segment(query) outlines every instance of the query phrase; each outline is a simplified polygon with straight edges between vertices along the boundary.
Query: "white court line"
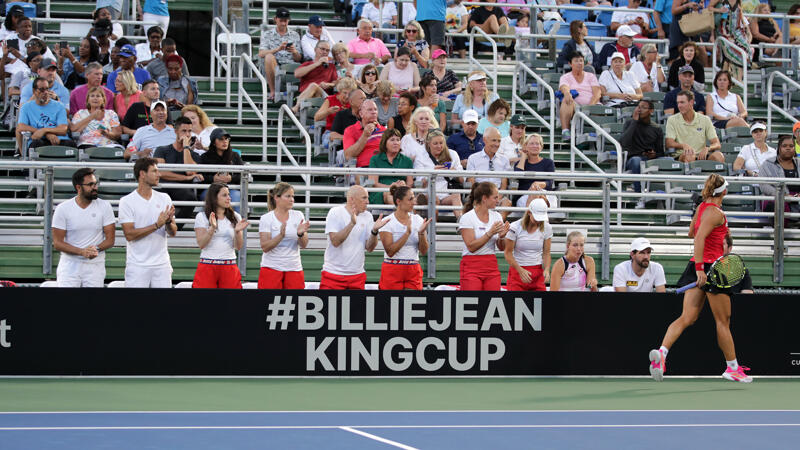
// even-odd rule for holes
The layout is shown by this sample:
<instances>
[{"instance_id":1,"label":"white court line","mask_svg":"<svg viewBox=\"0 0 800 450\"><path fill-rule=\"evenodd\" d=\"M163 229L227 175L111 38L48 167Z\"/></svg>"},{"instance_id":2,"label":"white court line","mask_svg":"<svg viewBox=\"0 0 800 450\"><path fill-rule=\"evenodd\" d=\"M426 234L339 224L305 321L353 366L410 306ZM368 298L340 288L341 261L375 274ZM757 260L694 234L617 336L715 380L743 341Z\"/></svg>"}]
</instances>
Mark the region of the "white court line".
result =
<instances>
[{"instance_id":1,"label":"white court line","mask_svg":"<svg viewBox=\"0 0 800 450\"><path fill-rule=\"evenodd\" d=\"M409 446L387 439L362 431L354 429L350 427L338 427L342 430L350 432L367 438L373 440L393 446L405 450L419 450L414 447Z\"/></svg>"},{"instance_id":2,"label":"white court line","mask_svg":"<svg viewBox=\"0 0 800 450\"><path fill-rule=\"evenodd\" d=\"M569 429L590 428L713 428L758 427L800 427L800 423L730 423L728 424L519 424L507 425L501 424L479 425L315 425L283 426L123 426L95 427L87 426L65 427L0 427L0 431L68 431L72 430L87 431L159 430L289 430L312 429L343 429L348 428L371 429L515 429L522 429L529 428L533 429L564 428Z\"/></svg>"},{"instance_id":3,"label":"white court line","mask_svg":"<svg viewBox=\"0 0 800 450\"><path fill-rule=\"evenodd\" d=\"M363 413L378 414L385 413L389 414L402 413L535 413L549 414L554 413L626 413L659 412L716 412L720 413L733 412L800 412L800 409L634 409L588 409L584 410L240 410L220 411L210 410L204 411L198 410L126 411L119 410L77 411L0 411L0 415L31 415L46 414L50 415L69 414L336 414Z\"/></svg>"}]
</instances>

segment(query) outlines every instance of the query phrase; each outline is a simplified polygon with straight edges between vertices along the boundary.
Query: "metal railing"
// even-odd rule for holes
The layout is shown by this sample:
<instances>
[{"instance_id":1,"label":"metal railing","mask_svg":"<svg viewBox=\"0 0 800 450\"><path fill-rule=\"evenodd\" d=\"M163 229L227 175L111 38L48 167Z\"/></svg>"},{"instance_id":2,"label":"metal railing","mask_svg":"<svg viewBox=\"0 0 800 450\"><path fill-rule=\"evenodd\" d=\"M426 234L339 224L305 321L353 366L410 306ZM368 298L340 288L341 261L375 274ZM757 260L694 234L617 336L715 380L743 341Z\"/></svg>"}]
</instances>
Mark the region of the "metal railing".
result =
<instances>
[{"instance_id":1,"label":"metal railing","mask_svg":"<svg viewBox=\"0 0 800 450\"><path fill-rule=\"evenodd\" d=\"M512 110L512 114L516 114L516 105L518 103L530 114L549 130L549 137L550 159L555 157L554 147L555 129L555 96L554 91L550 85L541 76L521 62L518 62L512 80L512 100L511 104ZM522 83L526 85L526 91L528 86L525 76L527 74L534 78L543 88L549 95L549 101L550 121L545 119L528 105L527 102L518 95L518 76L522 75Z\"/></svg>"},{"instance_id":2,"label":"metal railing","mask_svg":"<svg viewBox=\"0 0 800 450\"><path fill-rule=\"evenodd\" d=\"M778 71L770 73L766 86L767 94L767 133L771 135L772 111L774 110L793 122L798 122L798 120L782 108L777 105L773 102L773 85L776 77L783 79L784 85L788 84L794 87L795 89L800 90L800 83L790 78L784 74ZM783 92L787 92L785 88ZM786 96L783 100L786 101Z\"/></svg>"},{"instance_id":3,"label":"metal railing","mask_svg":"<svg viewBox=\"0 0 800 450\"><path fill-rule=\"evenodd\" d=\"M788 45L791 38L789 30L790 30L790 20L800 20L800 16L792 16L782 13L772 13L770 14L744 14L745 17L754 19L765 18L780 19L781 23L780 26L783 36L783 44L778 48L782 48L783 57L779 60L787 60L791 61L791 67L797 69L799 59L798 57L797 46ZM759 47L764 48L760 44ZM774 59L770 58L768 61Z\"/></svg>"},{"instance_id":4,"label":"metal railing","mask_svg":"<svg viewBox=\"0 0 800 450\"><path fill-rule=\"evenodd\" d=\"M238 93L237 124L243 124L243 98L246 99L250 107L261 121L262 127L262 161L267 161L268 115L268 103L266 100L268 96L268 84L265 78L251 60L251 56L246 53L242 53L239 57L240 58L237 89ZM245 64L249 65L252 71L261 82L262 94L261 111L244 86L244 68Z\"/></svg>"},{"instance_id":5,"label":"metal railing","mask_svg":"<svg viewBox=\"0 0 800 450\"><path fill-rule=\"evenodd\" d=\"M688 219L692 214L691 210L677 210L666 207L653 209L621 209L620 204L621 199L631 200L640 197L639 193L618 190L612 192L610 184L637 181L690 182L702 185L707 176L699 176L647 174L643 175L591 173L458 171L457 176L469 177L488 176L514 178L529 178L557 180L567 178L574 181L599 183L602 190L560 191L547 191L547 195L575 199L600 199L602 215L600 222L587 223L554 224L554 228L565 231L569 229L582 228L601 231L602 240L600 248L603 275L607 275L610 269L608 241L612 230L634 234L642 234L642 225L611 225L611 215L680 215ZM249 182L249 175L286 176L374 175L417 176L428 179L428 187L414 191L428 193L430 202L436 198L435 178L439 176L453 176L453 170L418 170L289 166L270 166L192 165L164 164L159 167L165 170L188 170L213 173L222 171L241 173L242 215L248 218L251 207L265 208L266 202L249 202L249 194L262 195L273 185ZM780 260L785 250L784 236L800 238L800 230L784 230L784 218L800 218L800 213L783 213L784 202L798 202L798 198L784 197L787 184L796 183L796 179L747 177L727 177L730 184L766 184L776 186L775 195L727 195L726 199L751 201L770 200L776 203L776 212L725 211L730 219L756 219L772 221L773 226L760 229L735 227L735 220L730 223L734 233L765 236L773 239L776 260ZM132 167L129 163L102 162L0 161L0 168L13 170L28 169L44 170L44 180L29 180L31 184L43 184L44 199L19 199L17 203L44 204L44 228L49 227L54 204L65 200L56 200L52 194L54 186L70 186L70 180L56 180L47 174L58 168L92 167L96 169ZM306 192L305 202L296 204L297 208L305 208L307 216L310 208L328 209L337 205L328 203L310 203L310 192L344 193L346 187L317 186L307 183L295 186L295 192ZM663 193L648 193L648 198L663 200L690 198L690 191L671 191ZM676 237L687 229L682 226L652 226L647 228L647 232L664 232ZM597 207L558 207L550 211L585 214L598 212ZM207 184L164 183L161 187L197 189L207 188ZM431 214L433 229L453 229L456 224L436 222L436 214ZM775 264L774 280L781 283L783 277L783 264ZM107 186L136 188L136 184L129 182L103 182ZM43 236L43 252L52 252L52 247L46 244L51 237ZM436 206L435 210L441 212L451 211L458 208L453 206ZM527 208L510 207L497 209L522 213ZM175 201L176 205L200 206L202 202L187 202ZM434 211L434 205L417 205L418 210ZM445 189L446 193L468 193L466 189ZM520 195L520 191L504 190L501 195ZM367 192L384 192L384 188L367 188ZM385 210L387 205L373 205L372 209ZM429 259L435 269L435 250ZM615 208L611 203L615 197L618 201ZM119 200L110 200L111 205L117 205ZM0 217L1 222L9 213L3 213ZM185 224L192 219L180 219ZM313 222L317 227L321 224L318 220Z\"/></svg>"},{"instance_id":6,"label":"metal railing","mask_svg":"<svg viewBox=\"0 0 800 450\"><path fill-rule=\"evenodd\" d=\"M54 18L44 17L46 18L32 18L36 23L65 24L84 24L88 26L86 30L93 26L93 21L90 19ZM159 25L155 22L148 22L132 20L116 20L112 23L124 25L139 26L148 26ZM53 37L60 38L64 35L60 33L39 33L37 37ZM132 35L130 36L124 36L128 39L134 41L147 41L147 36L140 36ZM72 37L79 37L77 36L69 36Z\"/></svg>"},{"instance_id":7,"label":"metal railing","mask_svg":"<svg viewBox=\"0 0 800 450\"><path fill-rule=\"evenodd\" d=\"M311 169L312 149L312 140L308 132L302 125L288 105L282 104L278 112L277 150L276 153L278 168L282 168L282 157L284 152L294 167L301 167L289 150L285 143L283 138L284 118L287 115L300 132L304 139L306 150L306 162L304 168ZM300 174L308 188L311 184L311 174ZM306 189L306 203L310 202L310 191ZM280 170L276 179L281 180ZM306 217L309 213L309 209L306 207Z\"/></svg>"},{"instance_id":8,"label":"metal railing","mask_svg":"<svg viewBox=\"0 0 800 450\"><path fill-rule=\"evenodd\" d=\"M469 35L470 50L468 58L469 62L469 71L473 71L473 65L479 67L492 81L492 92L497 93L497 45L495 40L478 27L473 27ZM484 65L473 56L473 49L475 48L474 41L475 34L480 34L491 44L492 50L492 70L487 70Z\"/></svg>"},{"instance_id":9,"label":"metal railing","mask_svg":"<svg viewBox=\"0 0 800 450\"><path fill-rule=\"evenodd\" d=\"M748 104L748 73L750 66L750 61L746 51L736 45L731 41L726 38L718 35L713 45L712 60L712 65L713 75L714 75L721 70L717 65L718 57L718 49L720 44L726 44L733 50L742 55L743 66L742 75L743 76L742 81L740 81L734 77L731 77L731 82L743 89L742 95L741 95L745 110L747 110Z\"/></svg>"},{"instance_id":10,"label":"metal railing","mask_svg":"<svg viewBox=\"0 0 800 450\"><path fill-rule=\"evenodd\" d=\"M211 35L210 62L210 91L215 92L216 71L215 70L217 66L224 68L226 75L226 107L231 108L231 64L233 56L231 52L232 45L232 33L228 30L226 26L219 17L214 17L212 23ZM226 54L224 57L217 52L216 43L217 29L218 25L226 35Z\"/></svg>"}]
</instances>

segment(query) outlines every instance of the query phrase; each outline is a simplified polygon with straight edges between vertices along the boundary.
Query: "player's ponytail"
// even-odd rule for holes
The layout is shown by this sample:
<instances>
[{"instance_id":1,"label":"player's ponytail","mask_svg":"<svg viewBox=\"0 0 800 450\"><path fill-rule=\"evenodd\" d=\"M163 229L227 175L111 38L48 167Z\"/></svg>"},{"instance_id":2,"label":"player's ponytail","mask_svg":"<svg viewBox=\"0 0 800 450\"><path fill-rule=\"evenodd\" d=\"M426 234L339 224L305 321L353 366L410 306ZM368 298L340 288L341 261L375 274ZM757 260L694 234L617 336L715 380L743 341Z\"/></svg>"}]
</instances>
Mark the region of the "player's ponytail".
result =
<instances>
[{"instance_id":1,"label":"player's ponytail","mask_svg":"<svg viewBox=\"0 0 800 450\"><path fill-rule=\"evenodd\" d=\"M725 190L724 186L727 186L727 182L721 175L714 173L709 175L706 181L702 191L702 196L704 200L709 198L721 196Z\"/></svg>"},{"instance_id":2,"label":"player's ponytail","mask_svg":"<svg viewBox=\"0 0 800 450\"><path fill-rule=\"evenodd\" d=\"M289 190L294 188L291 185L285 182L277 182L273 188L268 190L268 207L270 211L275 210L276 206L275 198L280 196Z\"/></svg>"},{"instance_id":3,"label":"player's ponytail","mask_svg":"<svg viewBox=\"0 0 800 450\"><path fill-rule=\"evenodd\" d=\"M490 182L479 182L472 185L470 194L463 207L463 213L466 213L473 209L475 205L479 204L484 198L492 195L496 192L496 188L494 184Z\"/></svg>"}]
</instances>

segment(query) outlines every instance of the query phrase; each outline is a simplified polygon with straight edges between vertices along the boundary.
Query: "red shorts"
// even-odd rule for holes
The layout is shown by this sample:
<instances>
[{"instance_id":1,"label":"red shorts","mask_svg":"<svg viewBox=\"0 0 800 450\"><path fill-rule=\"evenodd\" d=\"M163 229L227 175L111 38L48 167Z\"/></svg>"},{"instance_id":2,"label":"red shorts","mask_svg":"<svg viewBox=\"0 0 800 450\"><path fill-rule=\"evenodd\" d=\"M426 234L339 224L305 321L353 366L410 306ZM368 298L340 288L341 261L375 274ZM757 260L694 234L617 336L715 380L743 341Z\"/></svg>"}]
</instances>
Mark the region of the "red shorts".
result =
<instances>
[{"instance_id":1,"label":"red shorts","mask_svg":"<svg viewBox=\"0 0 800 450\"><path fill-rule=\"evenodd\" d=\"M333 274L322 270L319 289L344 290L348 289L363 290L366 282L366 272L355 275L341 275Z\"/></svg>"},{"instance_id":2,"label":"red shorts","mask_svg":"<svg viewBox=\"0 0 800 450\"><path fill-rule=\"evenodd\" d=\"M258 280L258 289L305 289L304 272L302 271L279 271L266 267L261 267Z\"/></svg>"},{"instance_id":3,"label":"red shorts","mask_svg":"<svg viewBox=\"0 0 800 450\"><path fill-rule=\"evenodd\" d=\"M237 265L233 264L222 265L199 263L194 277L192 287L195 288L211 288L238 289L242 289L241 278L241 274Z\"/></svg>"},{"instance_id":4,"label":"red shorts","mask_svg":"<svg viewBox=\"0 0 800 450\"><path fill-rule=\"evenodd\" d=\"M379 289L384 290L422 290L422 277L423 273L419 263L413 264L396 264L384 262L381 269L381 274L379 284Z\"/></svg>"},{"instance_id":5,"label":"red shorts","mask_svg":"<svg viewBox=\"0 0 800 450\"><path fill-rule=\"evenodd\" d=\"M535 266L523 266L521 267L530 272L531 278L531 283L524 283L521 279L518 272L513 267L509 267L506 289L509 291L546 291L542 265L537 265Z\"/></svg>"},{"instance_id":6,"label":"red shorts","mask_svg":"<svg viewBox=\"0 0 800 450\"><path fill-rule=\"evenodd\" d=\"M462 257L460 264L460 286L461 290L471 290L480 291L488 290L501 291L501 275L499 271L496 255L466 255Z\"/></svg>"}]
</instances>

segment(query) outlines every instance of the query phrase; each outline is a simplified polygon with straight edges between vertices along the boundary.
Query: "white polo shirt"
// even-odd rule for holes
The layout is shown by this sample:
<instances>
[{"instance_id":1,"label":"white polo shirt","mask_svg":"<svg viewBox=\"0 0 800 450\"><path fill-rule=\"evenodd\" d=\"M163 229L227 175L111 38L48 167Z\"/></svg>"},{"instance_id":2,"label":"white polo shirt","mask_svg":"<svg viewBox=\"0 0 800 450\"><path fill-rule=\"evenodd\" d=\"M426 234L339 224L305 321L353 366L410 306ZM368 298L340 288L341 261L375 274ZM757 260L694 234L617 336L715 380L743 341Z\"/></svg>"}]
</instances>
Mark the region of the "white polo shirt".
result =
<instances>
[{"instance_id":1,"label":"white polo shirt","mask_svg":"<svg viewBox=\"0 0 800 450\"><path fill-rule=\"evenodd\" d=\"M388 259L419 260L419 234L424 219L420 216L414 213L411 217L411 234L398 252L390 257L384 250L384 258ZM407 232L407 226L401 223L393 212L389 217L389 222L378 231L391 233L393 242L397 241Z\"/></svg>"},{"instance_id":2,"label":"white polo shirt","mask_svg":"<svg viewBox=\"0 0 800 450\"><path fill-rule=\"evenodd\" d=\"M470 155L467 161L467 170L488 171L490 170L499 172L512 171L509 161L506 157L497 153L491 159L491 166L489 155L484 150ZM497 177L476 177L475 182L482 182L486 181L494 183L499 190L503 178Z\"/></svg>"},{"instance_id":3,"label":"white polo shirt","mask_svg":"<svg viewBox=\"0 0 800 450\"><path fill-rule=\"evenodd\" d=\"M82 249L93 245L96 246L103 242L105 238L103 228L108 225L116 223L111 205L108 201L101 199L95 199L84 209L79 206L74 196L73 198L58 205L55 210L52 220L52 227L66 231L65 243ZM77 255L61 252L61 260L88 262L102 264L105 260L105 251L100 251L97 257L90 259Z\"/></svg>"},{"instance_id":4,"label":"white polo shirt","mask_svg":"<svg viewBox=\"0 0 800 450\"><path fill-rule=\"evenodd\" d=\"M229 260L236 259L236 255L234 246L235 234L234 226L227 217L217 218L217 230L208 243L201 251L200 257L204 259L223 260ZM194 225L195 229L202 228L207 229L211 226L209 220L204 211L197 214ZM233 212L237 222L242 220L239 213Z\"/></svg>"},{"instance_id":5,"label":"white polo shirt","mask_svg":"<svg viewBox=\"0 0 800 450\"><path fill-rule=\"evenodd\" d=\"M298 242L297 229L304 222L305 218L301 212L294 210L290 210L284 237L278 245L269 251L262 254L261 267L266 267L278 271L286 272L299 271L303 270ZM259 222L259 233L265 233L269 239L275 236L279 235L283 223L275 217L274 211L270 211L262 216Z\"/></svg>"},{"instance_id":6,"label":"white polo shirt","mask_svg":"<svg viewBox=\"0 0 800 450\"><path fill-rule=\"evenodd\" d=\"M474 232L474 238L477 239L481 237L489 231L495 222L503 222L502 217L498 212L489 210L489 219L487 223L482 222L478 217L474 209L473 209L462 215L459 220L458 227L459 234L464 229L472 229ZM494 234L483 246L473 253L468 250L466 243L462 243L462 256L469 255L491 255L495 254L496 242L498 238L498 234Z\"/></svg>"},{"instance_id":7,"label":"white polo shirt","mask_svg":"<svg viewBox=\"0 0 800 450\"><path fill-rule=\"evenodd\" d=\"M552 238L553 234L551 225L547 222L544 223L544 231L537 229L531 233L523 227L522 218L512 223L505 238L515 242L513 254L518 263L522 266L534 266L543 264L543 249L545 241Z\"/></svg>"},{"instance_id":8,"label":"white polo shirt","mask_svg":"<svg viewBox=\"0 0 800 450\"><path fill-rule=\"evenodd\" d=\"M120 199L119 208L119 224L133 223L135 228L143 228L155 224L160 214L172 204L171 198L167 194L153 190L150 200L144 199L140 194L135 190ZM167 233L164 225L162 227L146 236L135 241L127 241L126 262L129 265L152 268L171 264L167 244Z\"/></svg>"},{"instance_id":9,"label":"white polo shirt","mask_svg":"<svg viewBox=\"0 0 800 450\"><path fill-rule=\"evenodd\" d=\"M649 265L645 270L641 277L636 275L633 271L632 266L632 261L628 260L618 264L614 267L613 282L613 288L626 287L628 292L654 292L655 287L666 285L665 273L662 265L656 262L651 261Z\"/></svg>"},{"instance_id":10,"label":"white polo shirt","mask_svg":"<svg viewBox=\"0 0 800 450\"><path fill-rule=\"evenodd\" d=\"M366 243L370 237L374 221L371 214L365 210L356 217L356 223L345 241L336 247L330 242L330 233L338 232L345 228L351 221L351 215L344 205L332 208L327 215L325 233L328 237L328 243L324 256L323 271L337 275L356 275L364 273L365 249Z\"/></svg>"},{"instance_id":11,"label":"white polo shirt","mask_svg":"<svg viewBox=\"0 0 800 450\"><path fill-rule=\"evenodd\" d=\"M611 69L602 72L598 80L601 86L605 88L607 93L616 94L624 93L631 94L635 94L637 89L641 87L636 78L631 71L623 70L621 79L616 76ZM606 105L611 106L623 103L625 100L617 98L607 100Z\"/></svg>"}]
</instances>

